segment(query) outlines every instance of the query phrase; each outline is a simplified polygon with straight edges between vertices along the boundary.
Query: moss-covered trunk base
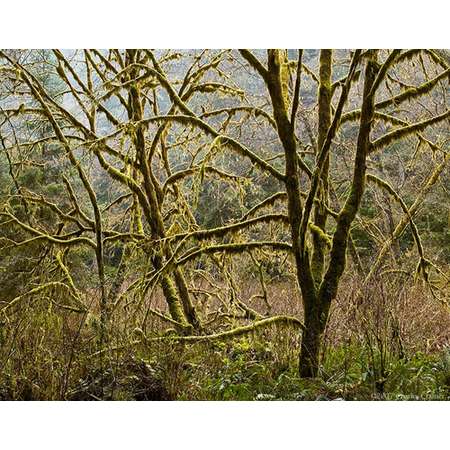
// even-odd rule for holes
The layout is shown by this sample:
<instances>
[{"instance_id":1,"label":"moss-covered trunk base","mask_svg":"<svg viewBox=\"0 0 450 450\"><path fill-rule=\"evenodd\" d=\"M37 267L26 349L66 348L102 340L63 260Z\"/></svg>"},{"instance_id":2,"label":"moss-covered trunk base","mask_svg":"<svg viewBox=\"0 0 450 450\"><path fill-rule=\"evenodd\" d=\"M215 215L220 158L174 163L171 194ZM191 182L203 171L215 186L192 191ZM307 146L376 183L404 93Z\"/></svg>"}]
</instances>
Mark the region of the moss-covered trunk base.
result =
<instances>
[{"instance_id":1,"label":"moss-covered trunk base","mask_svg":"<svg viewBox=\"0 0 450 450\"><path fill-rule=\"evenodd\" d=\"M323 333L318 320L310 319L305 320L305 328L302 334L301 347L299 361L299 375L303 378L315 378L318 376L320 360L320 356L322 341L322 337Z\"/></svg>"}]
</instances>

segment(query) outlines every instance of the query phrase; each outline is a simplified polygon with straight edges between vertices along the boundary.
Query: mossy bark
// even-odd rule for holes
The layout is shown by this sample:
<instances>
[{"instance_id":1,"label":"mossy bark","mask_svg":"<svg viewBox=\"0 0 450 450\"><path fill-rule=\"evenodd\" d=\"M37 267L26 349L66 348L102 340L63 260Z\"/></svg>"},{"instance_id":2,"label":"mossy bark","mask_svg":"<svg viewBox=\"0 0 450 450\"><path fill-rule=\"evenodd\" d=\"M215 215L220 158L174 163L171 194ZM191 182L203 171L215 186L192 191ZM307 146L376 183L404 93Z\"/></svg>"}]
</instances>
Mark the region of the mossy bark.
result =
<instances>
[{"instance_id":1,"label":"mossy bark","mask_svg":"<svg viewBox=\"0 0 450 450\"><path fill-rule=\"evenodd\" d=\"M268 71L266 80L273 107L274 115L279 136L284 148L286 164L285 173L285 183L288 202L288 213L292 242L292 250L295 258L297 279L302 295L305 314L305 327L302 338L302 354L308 353L310 349L320 349L320 333L316 333L318 318L316 288L310 265L309 249L306 240L300 238L303 208L300 191L299 167L299 161L297 153L297 147L293 125L289 119L281 77L281 65L280 56L277 50L268 50ZM311 356L309 366L318 367L318 352ZM309 376L312 372L308 371L305 376Z\"/></svg>"},{"instance_id":2,"label":"mossy bark","mask_svg":"<svg viewBox=\"0 0 450 450\"><path fill-rule=\"evenodd\" d=\"M187 322L181 303L174 285L173 281L169 275L165 275L162 277L161 284L162 290L168 306L170 315L173 320L179 323L183 326L187 326Z\"/></svg>"},{"instance_id":3,"label":"mossy bark","mask_svg":"<svg viewBox=\"0 0 450 450\"><path fill-rule=\"evenodd\" d=\"M166 234L163 220L160 208L160 202L158 196L158 186L155 186L147 155L144 132L144 125L141 123L134 130L133 140L136 150L136 154L141 174L142 173L144 190L147 196L150 211L150 215L147 219L151 229L153 237L159 240L164 239ZM162 278L162 286L164 295L168 304L172 319L183 324L187 322L194 327L198 329L200 323L190 297L185 279L182 270L178 268L174 272L174 282L169 275L164 274ZM142 122L143 116L143 111L142 100L138 83L132 83L129 90L128 107L128 111L130 119L137 123ZM153 262L157 270L161 270L164 264L164 258L169 259L172 255L171 249L167 247L162 251L165 253L153 258ZM136 50L127 50L127 63L131 64L135 63L137 58ZM132 79L138 77L137 68L130 71L130 76ZM175 281L176 290L174 286Z\"/></svg>"},{"instance_id":4,"label":"mossy bark","mask_svg":"<svg viewBox=\"0 0 450 450\"><path fill-rule=\"evenodd\" d=\"M363 100L351 191L337 220L337 225L333 240L328 268L321 282L314 305L305 304L305 330L303 334L299 365L300 377L316 377L318 374L323 333L327 324L331 303L335 299L340 279L345 268L350 227L355 217L360 205L365 186L366 160L370 147L370 133L374 111L374 92L372 88L378 72L378 65L375 58L376 52L369 52L365 73Z\"/></svg>"},{"instance_id":5,"label":"mossy bark","mask_svg":"<svg viewBox=\"0 0 450 450\"><path fill-rule=\"evenodd\" d=\"M304 312L305 311L304 328L302 336L300 353L299 358L299 375L303 378L312 378L317 377L320 363L320 353L322 346L322 340L325 321L321 320L320 308L316 298L310 302L305 302Z\"/></svg>"},{"instance_id":6,"label":"mossy bark","mask_svg":"<svg viewBox=\"0 0 450 450\"><path fill-rule=\"evenodd\" d=\"M335 299L340 279L345 268L350 227L357 213L365 187L366 160L370 147L370 134L374 111L374 94L372 87L378 72L378 65L375 59L375 52L369 52L365 73L363 100L352 184L350 193L338 218L331 251L329 264L320 286L314 307L309 311L305 309L305 331L303 335L299 364L301 377L316 377L318 373L322 338L328 319L331 303Z\"/></svg>"},{"instance_id":7,"label":"mossy bark","mask_svg":"<svg viewBox=\"0 0 450 450\"><path fill-rule=\"evenodd\" d=\"M318 101L319 105L318 118L318 128L317 153L318 155L326 139L331 123L332 74L332 50L323 49L320 54L319 83ZM329 174L330 156L328 154L325 160L321 176L321 180L318 191L318 197L321 201L316 203L314 217L314 225L325 232L328 213L325 206L329 204ZM312 239L313 247L312 260L311 264L315 283L319 284L322 278L325 260L325 254L326 250L323 241L314 233Z\"/></svg>"}]
</instances>

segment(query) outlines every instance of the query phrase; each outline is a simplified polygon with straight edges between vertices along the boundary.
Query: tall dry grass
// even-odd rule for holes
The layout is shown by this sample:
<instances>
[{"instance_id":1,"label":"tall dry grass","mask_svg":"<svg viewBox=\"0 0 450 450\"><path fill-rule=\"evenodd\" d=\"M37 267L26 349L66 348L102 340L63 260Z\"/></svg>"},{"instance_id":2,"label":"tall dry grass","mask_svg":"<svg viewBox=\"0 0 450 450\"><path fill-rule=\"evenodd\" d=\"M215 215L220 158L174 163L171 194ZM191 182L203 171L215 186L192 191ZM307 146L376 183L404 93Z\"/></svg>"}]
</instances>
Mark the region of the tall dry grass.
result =
<instances>
[{"instance_id":1,"label":"tall dry grass","mask_svg":"<svg viewBox=\"0 0 450 450\"><path fill-rule=\"evenodd\" d=\"M148 336L164 335L170 326L149 310L166 311L162 293L157 289L150 298L131 297L123 300L112 313L109 329L109 349L99 353L99 319L97 294L92 290L85 293L85 301L93 305L89 314L80 314L60 309L43 297L28 299L2 320L0 335L0 399L151 399L198 398L205 394L201 383L224 376L224 367L232 367L238 357L244 373L258 367L260 377L276 380L283 372L295 371L300 336L294 329L274 327L259 331L235 344L219 343L189 345L164 342L136 346L143 329ZM376 372L373 377L382 389L391 361L411 358L415 353L433 354L441 352L450 347L450 315L447 308L438 302L424 284L386 278L375 280L361 292L361 280L356 276L348 276L343 281L332 309L325 335L324 359L338 349L359 348L365 353L352 353L351 358L372 358ZM286 276L267 283L267 302L259 296L262 288L256 279L243 277L235 281L235 295L260 314L286 314L302 318L301 298L292 277ZM216 280L214 289L206 282L196 279L196 303L202 318L210 323L209 331L216 331L249 322L248 320L225 315L215 321L213 311L229 300L229 286L222 280ZM344 357L333 361L334 367L345 372L347 364L355 364ZM331 379L330 368L324 366L322 374ZM231 305L229 311L239 313L238 308ZM209 289L208 295L201 293Z\"/></svg>"}]
</instances>

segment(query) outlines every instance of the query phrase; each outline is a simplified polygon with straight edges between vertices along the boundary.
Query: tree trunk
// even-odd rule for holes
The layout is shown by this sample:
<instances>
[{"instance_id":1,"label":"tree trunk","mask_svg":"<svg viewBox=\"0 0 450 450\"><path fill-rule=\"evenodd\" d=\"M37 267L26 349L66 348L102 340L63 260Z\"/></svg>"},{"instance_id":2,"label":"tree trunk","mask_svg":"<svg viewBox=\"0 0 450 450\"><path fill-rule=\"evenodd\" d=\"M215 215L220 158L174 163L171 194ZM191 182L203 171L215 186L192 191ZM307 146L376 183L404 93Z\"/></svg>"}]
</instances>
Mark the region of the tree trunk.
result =
<instances>
[{"instance_id":1,"label":"tree trunk","mask_svg":"<svg viewBox=\"0 0 450 450\"><path fill-rule=\"evenodd\" d=\"M188 323L186 319L178 297L176 291L174 284L171 278L167 275L163 275L161 280L161 284L164 296L168 305L170 315L172 319L180 324L183 329L182 332L187 326L188 328Z\"/></svg>"},{"instance_id":2,"label":"tree trunk","mask_svg":"<svg viewBox=\"0 0 450 450\"><path fill-rule=\"evenodd\" d=\"M191 300L191 299L185 277L181 269L177 267L174 271L174 277L175 281L179 294L183 307L184 313L188 322L196 329L201 329L201 324L195 308Z\"/></svg>"},{"instance_id":3,"label":"tree trunk","mask_svg":"<svg viewBox=\"0 0 450 450\"><path fill-rule=\"evenodd\" d=\"M168 275L164 275L162 281L163 292L167 302L172 319L184 325L188 323L195 328L200 328L199 320L194 307L191 301L190 296L184 276L180 269L176 269L173 277ZM154 184L150 166L147 155L143 126L137 126L134 135L134 144L136 149L137 159L143 179L143 188L147 195L150 211L149 224L156 239L165 239L165 228L161 212L157 191L159 190L158 186ZM143 105L139 87L138 85L131 85L129 92L129 118L138 123L143 119ZM154 258L155 269L159 270L163 267L165 259L170 259L172 255L171 249L168 247L164 249L162 254ZM127 50L127 63L131 65L137 60L136 50ZM130 78L132 79L138 76L138 69L132 69L130 72Z\"/></svg>"},{"instance_id":4,"label":"tree trunk","mask_svg":"<svg viewBox=\"0 0 450 450\"><path fill-rule=\"evenodd\" d=\"M320 79L318 98L319 107L318 114L318 135L316 155L319 155L327 137L328 131L331 125L331 110L332 90L331 86L332 78L332 50L322 49L320 55L319 81ZM327 154L322 171L320 184L318 188L318 196L320 203L315 205L314 224L325 233L328 214L326 208L329 202L329 172L330 158ZM322 279L324 269L326 249L322 241L317 234L312 234L312 240L313 248L311 266L317 287Z\"/></svg>"},{"instance_id":5,"label":"tree trunk","mask_svg":"<svg viewBox=\"0 0 450 450\"><path fill-rule=\"evenodd\" d=\"M303 378L314 378L318 376L318 373L320 361L320 354L322 343L323 331L318 316L311 311L308 311L308 315L305 316L305 323L304 321L305 328L302 335L300 355L299 358L299 375Z\"/></svg>"}]
</instances>

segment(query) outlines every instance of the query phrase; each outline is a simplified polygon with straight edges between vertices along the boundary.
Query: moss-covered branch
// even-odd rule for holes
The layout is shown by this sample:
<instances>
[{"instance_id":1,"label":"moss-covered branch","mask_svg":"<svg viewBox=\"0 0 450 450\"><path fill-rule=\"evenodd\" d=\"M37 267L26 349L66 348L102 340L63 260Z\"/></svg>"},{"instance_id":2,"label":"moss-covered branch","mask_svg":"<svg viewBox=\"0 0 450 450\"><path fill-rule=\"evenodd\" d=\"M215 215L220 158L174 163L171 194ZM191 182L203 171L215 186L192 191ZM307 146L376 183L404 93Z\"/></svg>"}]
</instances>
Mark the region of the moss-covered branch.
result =
<instances>
[{"instance_id":1,"label":"moss-covered branch","mask_svg":"<svg viewBox=\"0 0 450 450\"><path fill-rule=\"evenodd\" d=\"M413 204L408 210L408 213L404 215L395 228L390 239L386 241L379 251L376 260L371 266L370 273L365 277L364 286L369 282L378 271L382 263L394 240L398 239L403 233L405 229L410 222L411 218L413 218L429 192L436 183L449 162L450 162L450 153L447 153L442 161L432 172L429 176L426 182L420 190Z\"/></svg>"},{"instance_id":2,"label":"moss-covered branch","mask_svg":"<svg viewBox=\"0 0 450 450\"><path fill-rule=\"evenodd\" d=\"M257 224L277 222L289 223L288 218L285 214L267 214L260 216L219 227L203 230L198 230L190 232L177 234L169 236L167 239L174 240L193 238L199 240L206 240L206 239L222 237L229 233L236 232L243 229L247 229Z\"/></svg>"},{"instance_id":3,"label":"moss-covered branch","mask_svg":"<svg viewBox=\"0 0 450 450\"><path fill-rule=\"evenodd\" d=\"M438 83L440 81L450 76L450 69L447 69L434 78L416 87L412 87L405 90L401 93L393 97L376 103L375 106L376 109L383 109L393 105L397 107L405 102L417 99L433 90L433 89ZM360 109L345 113L342 117L342 123L356 120L360 117L361 111Z\"/></svg>"},{"instance_id":4,"label":"moss-covered branch","mask_svg":"<svg viewBox=\"0 0 450 450\"><path fill-rule=\"evenodd\" d=\"M421 259L424 259L424 253L423 248L418 230L416 225L410 215L409 209L401 197L389 183L372 174L367 174L367 180L370 181L388 192L395 200L401 207L406 216L409 217L410 224L413 237L416 243L419 255Z\"/></svg>"},{"instance_id":5,"label":"moss-covered branch","mask_svg":"<svg viewBox=\"0 0 450 450\"><path fill-rule=\"evenodd\" d=\"M86 306L82 304L80 299L76 296L74 294L71 287L61 282L49 282L32 289L8 302L0 311L5 312L21 301L23 299L40 293L47 290L52 289L59 288L67 291L69 295L79 306L78 308L73 308L74 311L81 312L87 312Z\"/></svg>"},{"instance_id":6,"label":"moss-covered branch","mask_svg":"<svg viewBox=\"0 0 450 450\"><path fill-rule=\"evenodd\" d=\"M354 74L361 54L361 50L358 50L354 53L347 77L342 89L338 104L331 123L317 158L316 166L313 177L311 181L311 185L309 193L305 203L305 207L301 221L300 230L301 248L305 247L306 232L309 221L314 199L316 195L322 175L323 168L326 163L332 142L336 134L340 121L343 109L348 97Z\"/></svg>"},{"instance_id":7,"label":"moss-covered branch","mask_svg":"<svg viewBox=\"0 0 450 450\"><path fill-rule=\"evenodd\" d=\"M250 50L246 49L240 49L239 51L242 56L258 73L264 80L267 80L268 75L268 71L259 60Z\"/></svg>"},{"instance_id":8,"label":"moss-covered branch","mask_svg":"<svg viewBox=\"0 0 450 450\"><path fill-rule=\"evenodd\" d=\"M289 251L292 249L291 245L285 242L271 241L257 241L255 242L233 243L212 245L199 248L195 248L188 251L176 261L176 265L182 265L197 257L201 256L203 254L207 254L220 252L227 253L241 253L253 249L253 248L270 247L276 250Z\"/></svg>"},{"instance_id":9,"label":"moss-covered branch","mask_svg":"<svg viewBox=\"0 0 450 450\"><path fill-rule=\"evenodd\" d=\"M352 183L350 192L337 220L336 230L334 234L329 264L319 289L319 297L322 308L321 326L325 326L331 302L336 296L340 278L345 268L349 233L351 225L357 214L365 188L366 162L370 146L370 134L372 125L374 109L374 92L372 88L378 73L379 67L376 61L376 53L372 51L366 64L363 96L362 111L360 122Z\"/></svg>"},{"instance_id":10,"label":"moss-covered branch","mask_svg":"<svg viewBox=\"0 0 450 450\"><path fill-rule=\"evenodd\" d=\"M284 200L288 197L286 192L278 192L263 200L259 203L254 206L243 216L242 216L241 220L246 220L258 211L266 207L273 206L277 200Z\"/></svg>"},{"instance_id":11,"label":"moss-covered branch","mask_svg":"<svg viewBox=\"0 0 450 450\"><path fill-rule=\"evenodd\" d=\"M79 244L86 244L95 249L96 247L96 243L90 239L86 237L77 237L71 238L69 237L65 239L59 236L57 237L44 233L20 221L19 219L9 212L0 212L0 216L5 216L10 218L11 220L22 228L35 236L32 240L23 241L13 244L16 246L24 245L32 241L41 240L47 241L47 242L64 246L71 246Z\"/></svg>"},{"instance_id":12,"label":"moss-covered branch","mask_svg":"<svg viewBox=\"0 0 450 450\"><path fill-rule=\"evenodd\" d=\"M161 191L166 192L169 186L181 180L198 172L210 173L211 174L216 175L219 179L237 181L243 179L243 177L225 172L213 166L207 165L197 165L174 173L168 177L163 186Z\"/></svg>"},{"instance_id":13,"label":"moss-covered branch","mask_svg":"<svg viewBox=\"0 0 450 450\"><path fill-rule=\"evenodd\" d=\"M273 317L264 319L245 326L222 332L208 335L188 336L165 336L153 338L147 338L144 340L148 343L159 341L167 341L193 343L206 342L217 340L224 340L241 336L272 325L288 325L303 329L304 327L301 321L295 317L285 316L275 316Z\"/></svg>"},{"instance_id":14,"label":"moss-covered branch","mask_svg":"<svg viewBox=\"0 0 450 450\"><path fill-rule=\"evenodd\" d=\"M383 136L372 142L370 150L371 153L379 149L384 148L394 142L400 139L404 138L413 134L424 130L428 127L443 121L450 118L450 109L441 114L417 123L397 129Z\"/></svg>"}]
</instances>

